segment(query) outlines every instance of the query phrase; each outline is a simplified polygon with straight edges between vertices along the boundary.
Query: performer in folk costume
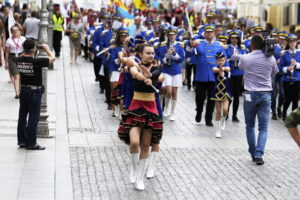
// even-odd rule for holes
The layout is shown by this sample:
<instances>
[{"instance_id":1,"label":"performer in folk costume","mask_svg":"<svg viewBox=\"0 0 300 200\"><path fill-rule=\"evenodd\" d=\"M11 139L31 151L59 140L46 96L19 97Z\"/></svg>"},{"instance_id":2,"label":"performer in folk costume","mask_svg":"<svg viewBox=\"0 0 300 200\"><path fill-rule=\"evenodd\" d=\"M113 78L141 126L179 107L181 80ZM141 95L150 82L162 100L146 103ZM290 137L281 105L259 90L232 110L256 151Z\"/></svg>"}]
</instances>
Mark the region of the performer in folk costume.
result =
<instances>
[{"instance_id":1,"label":"performer in folk costume","mask_svg":"<svg viewBox=\"0 0 300 200\"><path fill-rule=\"evenodd\" d=\"M112 97L115 97L114 99L112 98L112 108L113 110L112 115L113 117L118 116L119 112L119 108L118 106L116 110L116 105L120 104L118 103L120 102L116 99L118 95L113 93L118 91L113 90L116 88L118 80L119 80L120 72L120 62L118 57L118 53L122 51L124 47L126 39L127 39L129 30L126 28L120 27L117 31L115 42L115 46L114 44L109 50L109 68L112 72L110 80L111 87L112 93ZM116 111L117 109L117 113Z\"/></svg>"},{"instance_id":2,"label":"performer in folk costume","mask_svg":"<svg viewBox=\"0 0 300 200\"><path fill-rule=\"evenodd\" d=\"M214 88L210 99L215 101L216 115L216 120L218 123L216 134L216 138L221 138L221 131L226 129L225 128L225 120L228 113L229 100L230 101L232 96L229 88L229 84L228 80L230 76L230 67L225 67L224 65L226 61L226 57L224 52L218 52L216 56L218 67L213 67L212 69L215 74L216 78L216 80ZM223 113L221 117L222 110L222 106L223 108Z\"/></svg>"},{"instance_id":3,"label":"performer in folk costume","mask_svg":"<svg viewBox=\"0 0 300 200\"><path fill-rule=\"evenodd\" d=\"M168 41L163 42L157 50L158 54L160 60L163 65L162 71L165 76L165 81L163 82L162 89L161 93L162 97L166 96L165 101L164 116L169 118L170 122L175 120L175 111L177 100L177 93L178 87L181 87L182 85L181 62L184 60L184 43L175 41L178 30L178 27L171 26L168 30ZM171 107L171 112L169 112L168 107L172 98Z\"/></svg>"},{"instance_id":4,"label":"performer in folk costume","mask_svg":"<svg viewBox=\"0 0 300 200\"><path fill-rule=\"evenodd\" d=\"M125 142L125 143L130 145L130 151L132 159L132 166L130 172L130 182L135 183L134 187L138 190L144 190L145 188L143 180L147 164L147 160L149 152L149 148L151 144L158 144L162 136L162 129L163 131L162 121L159 117L155 101L155 92L153 86L157 82L162 82L164 78L159 67L153 65L154 55L154 49L152 45L144 44L139 47L139 55L142 63L136 66L130 67L130 72L134 80L134 97L130 104L127 114L122 116L122 120L118 132L119 138Z\"/></svg>"},{"instance_id":5,"label":"performer in folk costume","mask_svg":"<svg viewBox=\"0 0 300 200\"><path fill-rule=\"evenodd\" d=\"M285 98L282 115L284 121L287 115L287 111L289 107L291 102L292 102L292 110L296 109L298 106L299 95L300 87L300 50L295 48L297 48L297 36L293 34L289 34L288 39L288 50L286 50L280 58L280 69L283 73L282 82L283 80L283 86Z\"/></svg>"},{"instance_id":6,"label":"performer in folk costume","mask_svg":"<svg viewBox=\"0 0 300 200\"><path fill-rule=\"evenodd\" d=\"M229 37L228 46L224 46L227 58L229 59L230 71L230 78L229 82L231 91L233 96L233 108L232 121L235 122L239 122L237 115L238 110L239 106L239 97L242 91L242 87L243 75L244 74L243 70L239 69L238 67L239 57L244 54L246 54L246 50L245 46L241 44L241 40L239 32L236 30L234 30L229 33Z\"/></svg>"}]
</instances>

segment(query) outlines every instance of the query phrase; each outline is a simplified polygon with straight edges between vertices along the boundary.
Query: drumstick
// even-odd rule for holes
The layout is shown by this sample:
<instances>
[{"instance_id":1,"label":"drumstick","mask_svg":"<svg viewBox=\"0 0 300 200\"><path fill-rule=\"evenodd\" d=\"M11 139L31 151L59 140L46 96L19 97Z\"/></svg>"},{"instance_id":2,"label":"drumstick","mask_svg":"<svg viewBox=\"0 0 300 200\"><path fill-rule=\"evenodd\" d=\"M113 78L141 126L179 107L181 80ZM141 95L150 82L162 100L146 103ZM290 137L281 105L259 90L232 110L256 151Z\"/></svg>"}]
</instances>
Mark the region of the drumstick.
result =
<instances>
[{"instance_id":1,"label":"drumstick","mask_svg":"<svg viewBox=\"0 0 300 200\"><path fill-rule=\"evenodd\" d=\"M156 87L151 84L149 85L154 89L156 93L159 93L159 91Z\"/></svg>"}]
</instances>

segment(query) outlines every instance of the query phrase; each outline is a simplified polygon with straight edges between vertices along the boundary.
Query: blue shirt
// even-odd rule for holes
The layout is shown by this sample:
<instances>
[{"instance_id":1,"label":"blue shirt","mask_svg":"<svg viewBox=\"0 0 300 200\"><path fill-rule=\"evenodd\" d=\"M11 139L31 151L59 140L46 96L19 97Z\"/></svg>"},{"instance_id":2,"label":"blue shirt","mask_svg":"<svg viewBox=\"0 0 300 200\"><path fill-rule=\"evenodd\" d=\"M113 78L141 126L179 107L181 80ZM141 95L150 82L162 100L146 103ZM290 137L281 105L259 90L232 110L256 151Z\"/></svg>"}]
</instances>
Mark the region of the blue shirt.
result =
<instances>
[{"instance_id":1,"label":"blue shirt","mask_svg":"<svg viewBox=\"0 0 300 200\"><path fill-rule=\"evenodd\" d=\"M212 70L213 67L217 67L216 57L215 57L218 52L223 52L226 56L226 54L222 45L218 41L214 41L210 43L208 41L204 40L200 40L198 45L196 48L197 55L196 56L194 50L192 50L195 57L196 71L195 81L208 82L215 82L215 78L214 74ZM225 66L228 66L228 63L226 63Z\"/></svg>"},{"instance_id":2,"label":"blue shirt","mask_svg":"<svg viewBox=\"0 0 300 200\"><path fill-rule=\"evenodd\" d=\"M231 60L231 58L234 53L234 49L236 48L238 51L240 56L241 55L246 54L245 46L243 45L240 47L237 46L235 47L233 45L229 45L225 47L225 51L228 59L229 59L229 64L230 68L231 76L239 76L244 74L243 69L242 71L239 67L238 69L238 60Z\"/></svg>"},{"instance_id":3,"label":"blue shirt","mask_svg":"<svg viewBox=\"0 0 300 200\"><path fill-rule=\"evenodd\" d=\"M284 72L283 73L282 81L287 82L293 82L300 81L300 50L296 50L293 52L290 50L288 50L284 52L284 53L280 58L280 64L279 69L280 67L280 72ZM297 63L293 72L293 73L287 70L287 66L288 68L291 64L291 60L294 59Z\"/></svg>"},{"instance_id":4,"label":"blue shirt","mask_svg":"<svg viewBox=\"0 0 300 200\"><path fill-rule=\"evenodd\" d=\"M173 58L171 59L166 58L166 54L169 48L167 42L162 42L160 46L157 48L157 52L159 57L159 59L163 65L162 72L171 75L176 75L181 74L181 63L184 59L184 44L180 42L175 42L173 45L173 46L175 53Z\"/></svg>"}]
</instances>

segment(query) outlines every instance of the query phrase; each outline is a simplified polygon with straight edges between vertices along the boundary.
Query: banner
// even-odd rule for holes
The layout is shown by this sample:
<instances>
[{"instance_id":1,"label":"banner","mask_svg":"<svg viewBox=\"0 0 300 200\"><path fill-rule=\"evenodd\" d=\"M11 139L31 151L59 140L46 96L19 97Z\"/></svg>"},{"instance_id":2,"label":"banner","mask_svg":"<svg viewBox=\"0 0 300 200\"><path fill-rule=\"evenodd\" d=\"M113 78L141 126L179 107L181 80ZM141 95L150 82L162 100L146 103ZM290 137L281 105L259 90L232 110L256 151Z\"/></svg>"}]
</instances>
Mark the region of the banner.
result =
<instances>
[{"instance_id":1,"label":"banner","mask_svg":"<svg viewBox=\"0 0 300 200\"><path fill-rule=\"evenodd\" d=\"M122 0L114 0L114 3L116 7L116 11L125 18L130 19L134 19L134 16L133 16L129 13L127 7L120 1Z\"/></svg>"},{"instance_id":2,"label":"banner","mask_svg":"<svg viewBox=\"0 0 300 200\"><path fill-rule=\"evenodd\" d=\"M219 9L236 9L238 4L237 0L216 0L216 8Z\"/></svg>"}]
</instances>

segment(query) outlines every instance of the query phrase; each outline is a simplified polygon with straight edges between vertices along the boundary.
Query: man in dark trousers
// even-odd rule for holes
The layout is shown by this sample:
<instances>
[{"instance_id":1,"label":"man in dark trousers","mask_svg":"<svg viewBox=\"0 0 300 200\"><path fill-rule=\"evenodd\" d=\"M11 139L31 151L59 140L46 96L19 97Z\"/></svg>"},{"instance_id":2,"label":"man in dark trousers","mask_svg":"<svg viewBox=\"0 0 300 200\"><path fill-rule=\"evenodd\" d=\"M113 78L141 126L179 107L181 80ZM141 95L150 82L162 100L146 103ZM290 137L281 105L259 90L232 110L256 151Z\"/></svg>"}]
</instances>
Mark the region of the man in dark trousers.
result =
<instances>
[{"instance_id":1,"label":"man in dark trousers","mask_svg":"<svg viewBox=\"0 0 300 200\"><path fill-rule=\"evenodd\" d=\"M60 6L55 6L54 9L55 9L55 13L53 15L53 47L55 52L55 56L58 57L60 57L61 44L63 29L64 31L64 18L61 14L59 7Z\"/></svg>"},{"instance_id":2,"label":"man in dark trousers","mask_svg":"<svg viewBox=\"0 0 300 200\"><path fill-rule=\"evenodd\" d=\"M42 150L46 149L38 144L37 143L37 126L40 114L41 99L44 91L44 87L42 85L42 67L48 67L49 63L55 62L55 58L48 45L44 44L42 46L43 50L48 54L49 58L38 58L34 57L36 49L36 45L34 39L27 39L23 44L24 52L21 56L16 58L15 61L20 73L21 80L20 103L18 125L17 131L18 143L19 148L25 148L29 150Z\"/></svg>"}]
</instances>

